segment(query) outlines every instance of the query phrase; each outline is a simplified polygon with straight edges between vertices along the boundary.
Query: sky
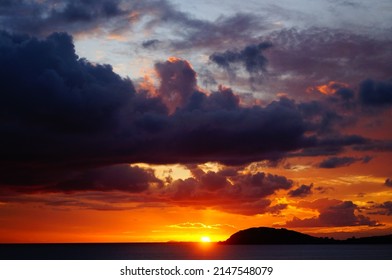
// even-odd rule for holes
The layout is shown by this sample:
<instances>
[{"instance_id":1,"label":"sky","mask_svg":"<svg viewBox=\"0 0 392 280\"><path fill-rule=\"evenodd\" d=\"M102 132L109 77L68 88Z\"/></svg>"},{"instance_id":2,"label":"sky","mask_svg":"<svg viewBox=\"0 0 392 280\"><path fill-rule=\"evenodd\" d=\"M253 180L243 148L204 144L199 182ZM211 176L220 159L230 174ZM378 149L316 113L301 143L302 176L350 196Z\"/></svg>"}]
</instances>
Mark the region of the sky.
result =
<instances>
[{"instance_id":1,"label":"sky","mask_svg":"<svg viewBox=\"0 0 392 280\"><path fill-rule=\"evenodd\" d=\"M301 1L279 0L251 1L108 0L0 0L0 242L141 242L196 241L208 237L213 241L223 241L238 230L263 226L290 229L317 236L342 238L389 234L392 230L392 1L329 0Z\"/></svg>"}]
</instances>

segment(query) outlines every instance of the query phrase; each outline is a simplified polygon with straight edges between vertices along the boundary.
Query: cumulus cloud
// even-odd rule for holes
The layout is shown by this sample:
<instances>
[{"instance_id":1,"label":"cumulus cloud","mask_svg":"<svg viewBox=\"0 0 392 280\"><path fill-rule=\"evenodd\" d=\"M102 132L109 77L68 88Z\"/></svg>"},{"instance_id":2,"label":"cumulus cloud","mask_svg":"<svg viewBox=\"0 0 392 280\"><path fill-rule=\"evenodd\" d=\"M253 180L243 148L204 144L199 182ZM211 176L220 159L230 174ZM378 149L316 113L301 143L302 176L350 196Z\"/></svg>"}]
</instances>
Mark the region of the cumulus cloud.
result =
<instances>
[{"instance_id":1,"label":"cumulus cloud","mask_svg":"<svg viewBox=\"0 0 392 280\"><path fill-rule=\"evenodd\" d=\"M377 144L358 135L322 134L322 122L317 121L317 111L311 106L305 110L303 105L285 97L263 105L242 107L240 97L230 89L222 86L215 91L205 92L198 89L196 73L187 60L172 58L165 62L157 62L156 67L160 84L154 95L144 91L137 92L130 80L114 73L110 65L93 64L76 55L71 35L64 33L55 33L45 39L0 32L0 73L2 81L0 85L0 104L1 114L0 131L3 136L0 140L1 168L0 185L35 185L53 183L77 170L86 170L119 164L140 162L151 163L185 163L219 162L229 165L237 165L264 160L275 161L288 156L308 156L341 153L345 147ZM275 178L260 174L251 178L241 177L242 183L252 187L251 181L257 178L272 182ZM273 193L275 188L256 189L249 187L263 197ZM211 174L211 178L202 179L211 184L202 184L208 189L216 187L214 180L219 180ZM190 191L195 183L191 180L186 182Z\"/></svg>"},{"instance_id":2,"label":"cumulus cloud","mask_svg":"<svg viewBox=\"0 0 392 280\"><path fill-rule=\"evenodd\" d=\"M131 193L136 193L148 190L150 186L159 187L163 185L162 181L156 178L152 170L146 169L142 169L138 167L132 167L128 165L111 165L113 166L102 167L83 170L68 169L54 170L55 174L45 174L43 170L38 170L39 173L34 174L33 171L23 171L12 174L4 174L0 176L0 181L6 186L5 189L23 193L52 193L56 192L69 193L79 192L100 191L104 192L111 191L119 191ZM50 173L51 169L46 171ZM15 176L20 174L21 177ZM24 177L26 174L28 178Z\"/></svg>"},{"instance_id":3,"label":"cumulus cloud","mask_svg":"<svg viewBox=\"0 0 392 280\"><path fill-rule=\"evenodd\" d=\"M188 62L179 58L171 57L165 62L160 62L155 65L156 71L160 79L160 86L158 90L161 97L163 101L169 109L173 112L178 108L183 107L193 93L196 89L197 82L196 77L196 73Z\"/></svg>"},{"instance_id":4,"label":"cumulus cloud","mask_svg":"<svg viewBox=\"0 0 392 280\"><path fill-rule=\"evenodd\" d=\"M291 221L287 221L285 225L288 227L335 227L356 226L360 226L364 225L369 226L380 226L380 223L378 221L372 220L368 217L355 212L359 210L358 206L351 201L343 201L335 200L322 199L311 202L302 202L297 206L307 207L313 209L319 210L319 216L310 218L301 219L294 217Z\"/></svg>"},{"instance_id":5,"label":"cumulus cloud","mask_svg":"<svg viewBox=\"0 0 392 280\"><path fill-rule=\"evenodd\" d=\"M276 175L259 172L254 174L242 174L229 168L225 168L217 172L210 171L206 172L197 167L191 167L191 171L194 177L185 179L177 179L161 190L161 197L165 197L180 205L190 203L197 205L207 207L212 207L226 212L247 215L252 215L268 213L274 214L278 214L284 209L288 206L284 204L271 205L272 201L268 197L274 194L279 190L287 190L292 188L293 182L285 177Z\"/></svg>"}]
</instances>

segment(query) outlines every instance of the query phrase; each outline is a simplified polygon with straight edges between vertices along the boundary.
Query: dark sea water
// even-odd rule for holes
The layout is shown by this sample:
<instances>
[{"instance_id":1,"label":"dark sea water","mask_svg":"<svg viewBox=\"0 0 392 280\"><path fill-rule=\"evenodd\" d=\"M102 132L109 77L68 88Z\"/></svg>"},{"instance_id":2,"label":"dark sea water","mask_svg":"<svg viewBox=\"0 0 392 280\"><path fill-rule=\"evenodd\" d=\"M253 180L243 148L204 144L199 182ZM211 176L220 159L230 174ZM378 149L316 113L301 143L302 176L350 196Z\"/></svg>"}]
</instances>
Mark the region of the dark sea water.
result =
<instances>
[{"instance_id":1,"label":"dark sea water","mask_svg":"<svg viewBox=\"0 0 392 280\"><path fill-rule=\"evenodd\" d=\"M355 245L234 245L190 243L102 243L100 244L0 244L0 259L3 260L201 260L205 259L210 260L392 260L392 245L388 244L366 245L367 244Z\"/></svg>"}]
</instances>

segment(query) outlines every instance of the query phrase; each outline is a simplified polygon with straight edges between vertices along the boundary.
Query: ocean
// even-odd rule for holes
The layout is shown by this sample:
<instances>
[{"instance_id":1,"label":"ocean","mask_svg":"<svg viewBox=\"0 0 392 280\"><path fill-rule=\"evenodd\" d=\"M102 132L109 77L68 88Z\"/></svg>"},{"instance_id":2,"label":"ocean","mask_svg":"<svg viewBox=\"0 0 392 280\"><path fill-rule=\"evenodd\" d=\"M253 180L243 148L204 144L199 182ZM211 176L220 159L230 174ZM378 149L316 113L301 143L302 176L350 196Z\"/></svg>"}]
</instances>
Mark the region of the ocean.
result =
<instances>
[{"instance_id":1,"label":"ocean","mask_svg":"<svg viewBox=\"0 0 392 280\"><path fill-rule=\"evenodd\" d=\"M392 244L385 244L369 245L365 244L357 245L226 245L214 243L85 243L81 244L0 244L0 259L3 260L392 260Z\"/></svg>"}]
</instances>

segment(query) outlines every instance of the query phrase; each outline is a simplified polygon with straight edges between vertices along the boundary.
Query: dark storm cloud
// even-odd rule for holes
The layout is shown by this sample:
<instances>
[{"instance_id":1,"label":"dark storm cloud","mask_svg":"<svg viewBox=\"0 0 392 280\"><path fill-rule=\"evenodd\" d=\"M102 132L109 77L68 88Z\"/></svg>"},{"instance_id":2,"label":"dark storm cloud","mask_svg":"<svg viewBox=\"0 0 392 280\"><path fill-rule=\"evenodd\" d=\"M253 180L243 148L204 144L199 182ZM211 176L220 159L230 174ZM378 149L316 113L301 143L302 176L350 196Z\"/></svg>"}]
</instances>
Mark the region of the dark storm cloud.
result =
<instances>
[{"instance_id":1,"label":"dark storm cloud","mask_svg":"<svg viewBox=\"0 0 392 280\"><path fill-rule=\"evenodd\" d=\"M337 89L335 93L336 95L336 96L340 97L343 101L348 102L354 99L355 95L354 91L352 89L344 87Z\"/></svg>"},{"instance_id":2,"label":"dark storm cloud","mask_svg":"<svg viewBox=\"0 0 392 280\"><path fill-rule=\"evenodd\" d=\"M73 161L106 162L118 163L122 161L173 162L214 160L227 161L237 161L242 156L256 158L263 154L267 157L274 156L301 146L305 129L301 117L292 101L284 100L271 103L267 107L241 108L238 103L238 99L230 90L222 89L209 95L193 90L196 85L195 74L186 61L179 60L158 64L161 74L160 98L149 98L140 94L136 94L131 82L116 75L108 65L93 65L75 55L71 38L65 34L55 34L42 41L28 37L13 36L2 32L1 74L3 81L1 85L2 131L6 137L2 138L2 159L12 161L5 165L12 169L12 163L19 164L24 160L32 163L36 160L40 162L56 160L57 164L68 164ZM179 98L177 106L182 107L169 117L161 100L165 101L173 96ZM173 83L172 77L179 77Z\"/></svg>"},{"instance_id":3,"label":"dark storm cloud","mask_svg":"<svg viewBox=\"0 0 392 280\"><path fill-rule=\"evenodd\" d=\"M319 135L324 135L327 137L346 127L349 127L358 122L358 116L354 114L355 100L346 101L341 99L336 93L332 96L330 96L316 100L302 102L297 105L299 109L308 123Z\"/></svg>"},{"instance_id":4,"label":"dark storm cloud","mask_svg":"<svg viewBox=\"0 0 392 280\"><path fill-rule=\"evenodd\" d=\"M59 183L75 172L119 164L140 162L151 163L201 163L210 161L236 165L265 160L276 161L286 156L303 155L337 154L347 147L368 145L373 143L361 136L336 134L318 135L321 123L309 121L309 118L317 118L316 111L307 116L300 105L290 99L282 98L262 106L242 107L239 96L230 89L220 86L217 91L205 93L198 90L196 73L187 61L175 58L156 64L160 85L154 97L146 92L136 92L131 81L115 74L109 65L92 64L76 55L71 37L64 33L55 33L45 39L39 40L33 37L2 32L0 36L0 131L2 136L0 140L0 183L4 185L35 186ZM273 193L266 188L262 188L267 195Z\"/></svg>"},{"instance_id":5,"label":"dark storm cloud","mask_svg":"<svg viewBox=\"0 0 392 280\"><path fill-rule=\"evenodd\" d=\"M392 80L384 81L376 81L369 79L362 82L360 86L359 95L361 103L366 106L378 106L376 107L391 106L392 104Z\"/></svg>"},{"instance_id":6,"label":"dark storm cloud","mask_svg":"<svg viewBox=\"0 0 392 280\"><path fill-rule=\"evenodd\" d=\"M147 190L151 185L162 186L163 182L156 178L152 170L142 169L138 167L132 167L128 165L115 165L112 166L88 170L84 172L80 172L69 178L56 184L55 186L52 186L47 190L52 191L65 192L88 191L112 191L135 192L142 192Z\"/></svg>"},{"instance_id":7,"label":"dark storm cloud","mask_svg":"<svg viewBox=\"0 0 392 280\"><path fill-rule=\"evenodd\" d=\"M122 1L118 0L96 0L98 1L84 0L80 1L72 0L56 1L58 0L32 1L23 0L19 1L5 2L0 3L0 26L10 31L44 35L58 30L77 33L92 30L100 26L110 25L114 18L117 22L112 27L112 29L119 28L118 24L126 25L130 25L128 16L131 11L130 7L123 9L121 5Z\"/></svg>"},{"instance_id":8,"label":"dark storm cloud","mask_svg":"<svg viewBox=\"0 0 392 280\"><path fill-rule=\"evenodd\" d=\"M250 45L239 51L228 50L222 53L217 52L211 55L209 59L220 67L224 69L234 78L236 71L236 65L240 65L251 75L263 75L266 70L267 60L263 53L263 51L271 47L271 43L263 42L257 45Z\"/></svg>"},{"instance_id":9,"label":"dark storm cloud","mask_svg":"<svg viewBox=\"0 0 392 280\"><path fill-rule=\"evenodd\" d=\"M313 184L309 185L302 185L296 189L289 191L288 194L291 197L305 197L311 195L312 193Z\"/></svg>"},{"instance_id":10,"label":"dark storm cloud","mask_svg":"<svg viewBox=\"0 0 392 280\"><path fill-rule=\"evenodd\" d=\"M365 225L370 226L378 226L380 225L377 221L373 220L366 216L360 214L356 215L355 211L358 211L358 206L351 201L323 201L324 206L320 207L322 204L317 207L316 205L322 201L313 201L314 207L320 212L319 216L310 218L301 219L294 217L292 221L287 221L285 225L288 227L334 227L357 226L361 226Z\"/></svg>"},{"instance_id":11,"label":"dark storm cloud","mask_svg":"<svg viewBox=\"0 0 392 280\"><path fill-rule=\"evenodd\" d=\"M323 168L335 168L349 166L354 163L358 162L367 163L371 160L371 157L358 158L354 157L331 157L322 161L318 166L318 167Z\"/></svg>"},{"instance_id":12,"label":"dark storm cloud","mask_svg":"<svg viewBox=\"0 0 392 280\"><path fill-rule=\"evenodd\" d=\"M386 201L386 202L379 204L374 204L367 208L367 210L370 210L369 214L383 215L392 216L392 201Z\"/></svg>"},{"instance_id":13,"label":"dark storm cloud","mask_svg":"<svg viewBox=\"0 0 392 280\"><path fill-rule=\"evenodd\" d=\"M113 72L110 65L93 65L86 61L77 57L71 37L64 33L57 33L53 34L43 41L25 36L13 36L6 33L0 33L1 39L2 51L0 55L1 64L0 73L2 81L1 86L1 107L3 124L7 122L13 126L6 126L10 133L22 123L29 124L31 129L37 129L37 133L44 126L48 129L53 130L75 132L94 132L112 128L116 121L116 116L123 105L128 103L135 93L132 84L129 80L123 79Z\"/></svg>"},{"instance_id":14,"label":"dark storm cloud","mask_svg":"<svg viewBox=\"0 0 392 280\"><path fill-rule=\"evenodd\" d=\"M220 161L229 164L238 164L253 161L262 154L268 159L280 158L283 153L308 145L308 140L302 135L307 129L293 101L285 100L275 101L264 107L241 108L237 103L234 95L226 90L221 90L208 96L197 92L190 96L190 104L183 110L178 110L174 115L178 129L172 136L176 139L174 144L177 151L184 151L178 156L183 156L182 160L193 158L198 158L203 161L212 156L221 157ZM194 143L191 150L189 143ZM174 148L168 145L168 149ZM218 104L217 100L221 100Z\"/></svg>"},{"instance_id":15,"label":"dark storm cloud","mask_svg":"<svg viewBox=\"0 0 392 280\"><path fill-rule=\"evenodd\" d=\"M2 184L32 185L45 184L55 179L51 177L62 177L64 172L70 172L73 168L77 169L82 165L90 166L123 162L110 158L116 156L117 150L124 143L118 140L122 124L120 120L133 114L138 114L147 108L150 113L154 113L155 108L159 111L166 112L164 106L159 102L136 95L131 81L122 78L113 72L109 65L93 65L83 59L79 59L75 53L71 37L63 33L56 33L43 40L39 40L26 36L11 35L3 32L0 36L1 51L0 55L1 99L0 105L1 113L0 132L6 136L1 138L1 172Z\"/></svg>"},{"instance_id":16,"label":"dark storm cloud","mask_svg":"<svg viewBox=\"0 0 392 280\"><path fill-rule=\"evenodd\" d=\"M237 13L231 16L222 16L213 21L197 19L191 15L180 10L169 1L161 0L128 1L124 0L46 0L42 1L34 0L22 0L18 1L1 1L0 6L0 28L13 32L20 32L40 36L45 36L53 32L59 31L74 34L89 34L93 33L114 34L120 34L131 30L137 26L139 30L150 32L162 28L168 28L177 31L175 39L168 37L160 38L161 42L173 49L185 49L216 46L218 48L231 46L233 42L247 42L252 37L264 30L270 25L263 21L256 15ZM143 42L143 47L154 47L159 41L152 40Z\"/></svg>"},{"instance_id":17,"label":"dark storm cloud","mask_svg":"<svg viewBox=\"0 0 392 280\"><path fill-rule=\"evenodd\" d=\"M130 165L113 165L105 167L94 168L78 170L70 169L52 170L50 167L45 170L38 169L26 170L18 170L14 173L0 175L0 180L1 184L6 186L5 189L23 193L46 193L59 192L70 193L84 191L119 191L133 193L146 191L151 186L162 186L163 182L156 178L152 170L128 166Z\"/></svg>"}]
</instances>

